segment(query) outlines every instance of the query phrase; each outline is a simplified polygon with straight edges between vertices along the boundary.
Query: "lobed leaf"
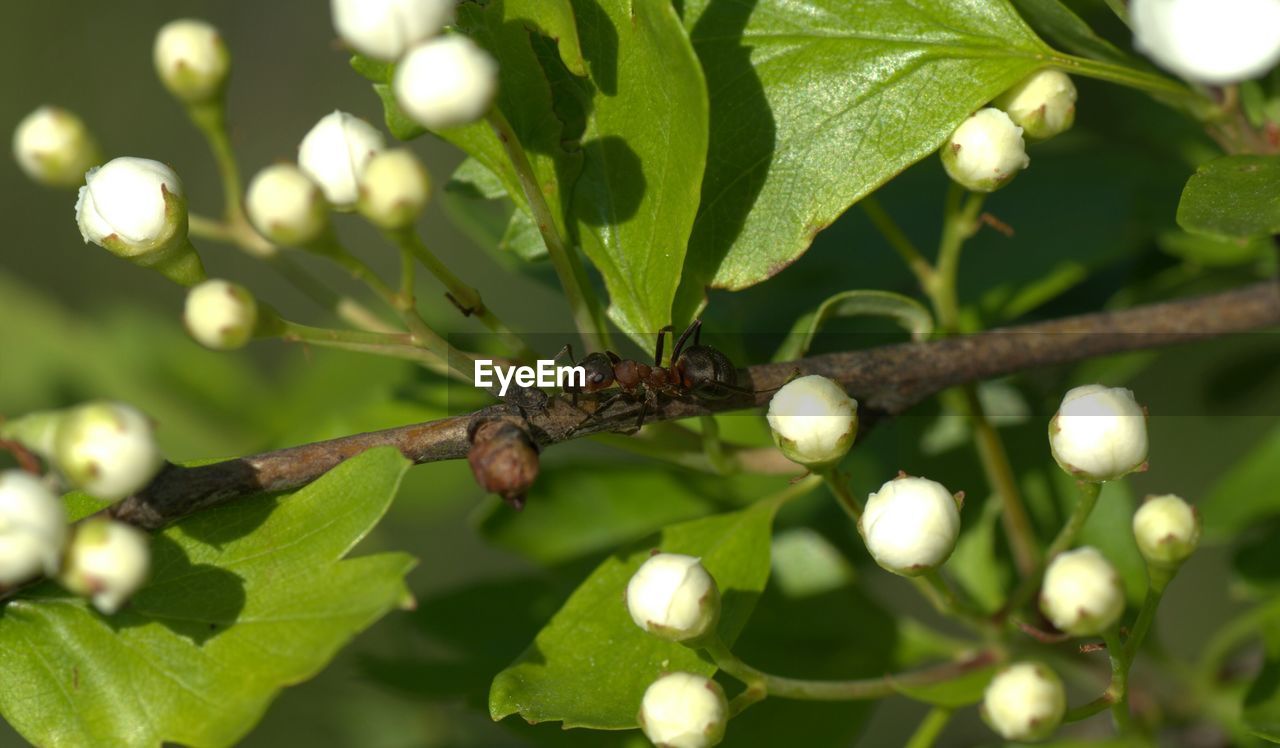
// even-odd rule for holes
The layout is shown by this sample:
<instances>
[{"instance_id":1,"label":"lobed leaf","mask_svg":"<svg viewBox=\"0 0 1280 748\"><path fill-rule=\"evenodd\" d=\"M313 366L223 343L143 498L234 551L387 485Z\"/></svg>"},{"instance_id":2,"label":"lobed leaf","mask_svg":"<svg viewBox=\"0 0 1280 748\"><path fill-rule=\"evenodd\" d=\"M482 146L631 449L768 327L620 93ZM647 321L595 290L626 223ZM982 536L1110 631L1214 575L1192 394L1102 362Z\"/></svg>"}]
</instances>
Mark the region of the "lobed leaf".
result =
<instances>
[{"instance_id":1,"label":"lobed leaf","mask_svg":"<svg viewBox=\"0 0 1280 748\"><path fill-rule=\"evenodd\" d=\"M578 0L574 3L583 31L584 52L590 64L592 89L585 105L587 116L582 142L583 170L574 190L573 205L581 246L603 277L610 296L610 319L647 349L656 331L668 325L697 209L707 155L709 105L702 70L685 31L669 0Z\"/></svg>"},{"instance_id":2,"label":"lobed leaf","mask_svg":"<svg viewBox=\"0 0 1280 748\"><path fill-rule=\"evenodd\" d=\"M350 638L392 609L412 602L402 579L414 562L403 554L383 554L341 560L384 514L409 463L393 449L384 447L350 459L313 484L290 495L262 495L212 509L178 523L152 538L152 578L127 608L112 617L99 615L82 600L47 582L0 608L0 713L28 740L42 746L158 746L168 742L200 747L235 744L257 722L280 689L315 676Z\"/></svg>"},{"instance_id":3,"label":"lobed leaf","mask_svg":"<svg viewBox=\"0 0 1280 748\"><path fill-rule=\"evenodd\" d=\"M856 201L935 149L969 114L1045 63L1050 52L1005 0L877 0L853 3L842 0L767 0L763 2L691 0L685 4L684 20L704 69L712 99L710 143L699 212L692 237L677 317L689 316L700 303L704 285L741 290L775 274L803 253L818 232Z\"/></svg>"}]
</instances>

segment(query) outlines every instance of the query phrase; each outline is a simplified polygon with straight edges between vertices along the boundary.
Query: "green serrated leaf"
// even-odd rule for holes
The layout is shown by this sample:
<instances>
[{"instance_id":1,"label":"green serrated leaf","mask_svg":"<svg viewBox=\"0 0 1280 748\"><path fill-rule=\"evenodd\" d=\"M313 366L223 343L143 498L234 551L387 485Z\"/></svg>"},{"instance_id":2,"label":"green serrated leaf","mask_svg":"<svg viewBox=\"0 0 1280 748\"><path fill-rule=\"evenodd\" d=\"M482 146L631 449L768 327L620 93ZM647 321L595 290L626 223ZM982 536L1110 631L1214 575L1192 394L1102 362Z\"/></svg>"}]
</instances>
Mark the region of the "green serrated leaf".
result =
<instances>
[{"instance_id":1,"label":"green serrated leaf","mask_svg":"<svg viewBox=\"0 0 1280 748\"><path fill-rule=\"evenodd\" d=\"M704 285L733 289L748 287L779 272L807 249L815 235L856 201L935 149L965 117L1042 65L1048 49L1004 0L880 0L864 4L841 0L768 0L754 4L691 0L685 3L684 19L714 95L707 173L686 267L687 282L681 291L680 312L686 316L700 303Z\"/></svg>"},{"instance_id":2,"label":"green serrated leaf","mask_svg":"<svg viewBox=\"0 0 1280 748\"><path fill-rule=\"evenodd\" d=\"M1254 525L1260 520L1280 513L1280 493L1275 489L1280 483L1280 427L1266 436L1220 479L1197 506L1202 516L1206 535L1216 539L1227 538Z\"/></svg>"},{"instance_id":3,"label":"green serrated leaf","mask_svg":"<svg viewBox=\"0 0 1280 748\"><path fill-rule=\"evenodd\" d=\"M384 554L341 560L384 514L409 463L393 449L382 448L351 459L311 485L290 495L262 495L210 510L183 521L153 537L151 580L124 611L106 618L82 601L48 582L9 602L0 613L0 712L26 739L43 746L158 746L165 742L196 746L222 746L236 743L258 720L280 689L314 676L350 638L393 608L412 602L402 579L414 562L403 554Z\"/></svg>"},{"instance_id":4,"label":"green serrated leaf","mask_svg":"<svg viewBox=\"0 0 1280 748\"><path fill-rule=\"evenodd\" d=\"M588 105L587 126L582 139L583 169L574 191L573 208L583 249L604 278L610 297L609 317L644 348L649 347L656 331L668 324L697 207L707 155L708 96L701 69L686 32L669 0L577 0L574 6L584 27L584 53L591 64L593 88Z\"/></svg>"},{"instance_id":5,"label":"green serrated leaf","mask_svg":"<svg viewBox=\"0 0 1280 748\"><path fill-rule=\"evenodd\" d=\"M631 619L622 596L630 578L651 553L651 545L609 557L583 582L539 634L525 653L495 678L490 691L490 713L495 721L516 713L529 722L560 721L565 728L626 729L636 727L635 718L645 688L663 672L682 671L711 675L716 668L684 645L663 641L640 630ZM771 525L782 498L762 501L742 511L695 520L665 528L657 545L664 551L698 556L716 580L724 599L718 633L731 644L742 630L769 576Z\"/></svg>"},{"instance_id":6,"label":"green serrated leaf","mask_svg":"<svg viewBox=\"0 0 1280 748\"><path fill-rule=\"evenodd\" d=\"M877 316L889 318L911 334L914 340L922 340L933 331L934 320L929 310L916 300L898 293L877 290L859 289L837 294L827 299L812 313L804 315L797 320L786 340L773 357L773 361L789 361L806 355L814 338L825 323L834 318L862 316Z\"/></svg>"},{"instance_id":7,"label":"green serrated leaf","mask_svg":"<svg viewBox=\"0 0 1280 748\"><path fill-rule=\"evenodd\" d=\"M1186 184L1177 213L1177 222L1188 231L1219 236L1246 237L1280 234L1280 156L1227 156L1210 162L1199 168Z\"/></svg>"},{"instance_id":8,"label":"green serrated leaf","mask_svg":"<svg viewBox=\"0 0 1280 748\"><path fill-rule=\"evenodd\" d=\"M1012 0L1014 5L1027 21L1038 33L1067 51L1084 56L1135 67L1135 60L1095 32L1081 17L1060 0Z\"/></svg>"}]
</instances>

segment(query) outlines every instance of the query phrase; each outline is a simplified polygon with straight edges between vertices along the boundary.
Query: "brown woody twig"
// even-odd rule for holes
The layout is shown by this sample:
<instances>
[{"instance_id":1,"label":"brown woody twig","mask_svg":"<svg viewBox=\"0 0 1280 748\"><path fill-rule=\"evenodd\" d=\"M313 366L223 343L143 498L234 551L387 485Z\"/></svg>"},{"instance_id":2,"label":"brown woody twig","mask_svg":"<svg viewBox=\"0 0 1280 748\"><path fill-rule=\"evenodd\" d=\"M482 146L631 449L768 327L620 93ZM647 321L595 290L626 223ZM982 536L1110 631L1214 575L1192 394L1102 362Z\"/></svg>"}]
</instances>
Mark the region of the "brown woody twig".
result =
<instances>
[{"instance_id":1,"label":"brown woody twig","mask_svg":"<svg viewBox=\"0 0 1280 748\"><path fill-rule=\"evenodd\" d=\"M992 330L984 333L921 343L908 343L810 357L791 362L756 365L742 371L745 386L759 392L751 397L715 401L667 400L650 409L645 421L673 420L765 405L774 389L797 372L832 377L859 401L863 428L881 418L895 416L946 388L1031 369L1069 363L1110 354L1195 342L1227 334L1261 330L1280 325L1280 288L1274 280L1214 295ZM292 447L198 467L167 466L146 489L112 508L116 518L147 529L158 529L186 515L247 495L295 489L309 483L343 461L374 447L392 445L414 463L466 458L469 449L468 428L474 418L491 410ZM552 398L545 407L525 414L530 434L540 448L600 432L625 432L633 429L640 405L619 403L607 415L584 422L584 411L563 398Z\"/></svg>"}]
</instances>

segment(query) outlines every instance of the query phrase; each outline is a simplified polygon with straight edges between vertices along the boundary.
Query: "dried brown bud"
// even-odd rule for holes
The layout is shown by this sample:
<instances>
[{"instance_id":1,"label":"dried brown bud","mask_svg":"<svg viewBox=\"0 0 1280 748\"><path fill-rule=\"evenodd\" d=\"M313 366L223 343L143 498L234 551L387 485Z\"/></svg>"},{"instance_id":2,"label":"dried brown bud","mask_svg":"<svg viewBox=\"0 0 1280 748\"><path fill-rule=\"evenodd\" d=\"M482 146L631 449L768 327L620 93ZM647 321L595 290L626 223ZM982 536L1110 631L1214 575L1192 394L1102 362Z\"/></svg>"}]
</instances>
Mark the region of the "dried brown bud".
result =
<instances>
[{"instance_id":1,"label":"dried brown bud","mask_svg":"<svg viewBox=\"0 0 1280 748\"><path fill-rule=\"evenodd\" d=\"M468 462L479 485L487 491L495 493L517 510L523 508L526 493L536 479L539 469L538 447L525 428L509 419L494 419L473 423L470 432L471 447L468 453Z\"/></svg>"}]
</instances>

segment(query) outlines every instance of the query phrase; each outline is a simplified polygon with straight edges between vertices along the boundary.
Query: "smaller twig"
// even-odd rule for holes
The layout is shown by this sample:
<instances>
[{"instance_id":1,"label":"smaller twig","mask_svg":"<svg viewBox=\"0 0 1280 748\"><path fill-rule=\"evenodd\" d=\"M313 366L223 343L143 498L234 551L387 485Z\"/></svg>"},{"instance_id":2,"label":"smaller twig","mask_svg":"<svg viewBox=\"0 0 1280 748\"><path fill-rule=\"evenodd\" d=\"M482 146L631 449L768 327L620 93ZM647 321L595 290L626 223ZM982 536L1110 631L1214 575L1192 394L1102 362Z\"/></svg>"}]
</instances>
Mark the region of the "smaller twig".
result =
<instances>
[{"instance_id":1,"label":"smaller twig","mask_svg":"<svg viewBox=\"0 0 1280 748\"><path fill-rule=\"evenodd\" d=\"M903 688L916 688L948 681L992 664L999 659L995 651L985 650L966 659L906 673L867 679L826 681L791 678L770 674L748 665L732 653L727 645L716 636L702 646L717 667L750 687L755 686L761 687L766 695L789 699L827 701L845 701L877 699L893 695Z\"/></svg>"}]
</instances>

